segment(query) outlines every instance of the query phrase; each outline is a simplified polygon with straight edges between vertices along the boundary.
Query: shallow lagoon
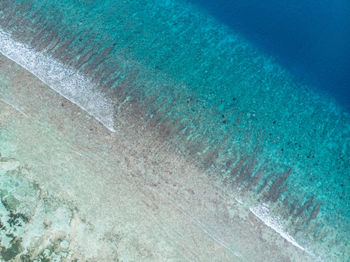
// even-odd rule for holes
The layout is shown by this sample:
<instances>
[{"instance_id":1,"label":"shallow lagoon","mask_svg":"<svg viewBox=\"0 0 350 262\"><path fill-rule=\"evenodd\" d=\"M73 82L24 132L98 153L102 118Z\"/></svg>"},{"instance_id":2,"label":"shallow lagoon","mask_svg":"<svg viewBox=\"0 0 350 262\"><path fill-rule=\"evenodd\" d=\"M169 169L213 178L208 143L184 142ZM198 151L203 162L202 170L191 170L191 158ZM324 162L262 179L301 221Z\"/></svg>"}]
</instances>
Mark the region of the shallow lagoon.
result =
<instances>
[{"instance_id":1,"label":"shallow lagoon","mask_svg":"<svg viewBox=\"0 0 350 262\"><path fill-rule=\"evenodd\" d=\"M17 1L10 4L5 1L1 9L1 52L24 67L66 98L79 106L102 123L111 134L118 135L118 131L131 127L141 137L149 131L162 146L171 147L174 152L192 163L210 177L211 183L227 193L233 199L237 198L244 206L292 243L317 257L343 261L349 250L349 158L350 121L348 113L332 99L301 84L272 58L261 53L244 39L197 10L192 6L169 1L161 1L152 4L140 1L129 3L118 2L111 4L107 1L102 4L87 2L63 1L58 5L49 1L24 3ZM11 105L10 89L2 84L2 98ZM64 79L75 85L62 85ZM79 93L74 86L81 86Z\"/></svg>"}]
</instances>

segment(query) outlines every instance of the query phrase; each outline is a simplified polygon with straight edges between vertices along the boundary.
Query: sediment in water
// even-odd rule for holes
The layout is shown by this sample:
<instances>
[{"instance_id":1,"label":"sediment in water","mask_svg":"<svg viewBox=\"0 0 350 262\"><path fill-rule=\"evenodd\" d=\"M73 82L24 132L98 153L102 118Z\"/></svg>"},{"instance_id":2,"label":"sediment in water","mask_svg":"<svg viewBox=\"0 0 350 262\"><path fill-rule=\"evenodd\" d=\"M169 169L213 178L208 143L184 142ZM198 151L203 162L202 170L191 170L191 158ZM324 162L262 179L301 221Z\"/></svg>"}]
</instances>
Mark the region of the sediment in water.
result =
<instances>
[{"instance_id":1,"label":"sediment in water","mask_svg":"<svg viewBox=\"0 0 350 262\"><path fill-rule=\"evenodd\" d=\"M75 94L70 93L76 88L70 88L68 94L61 93L92 114L111 130L117 130L123 125L133 125L140 133L151 128L165 144L173 144L179 152L205 170L212 169L215 181L228 189L235 188L249 189L248 195L259 203L268 202L274 213L284 215L283 225L291 232L297 232L295 238L305 244L329 251L336 257L342 257L349 250L349 236L344 229L349 227L349 182L349 115L331 101L303 86L272 60L253 48L243 39L186 5L173 1L158 1L156 5L141 1L131 3L110 3L108 10L102 5L95 3L85 6L73 1L62 1L58 7L47 1L4 1L1 10L1 28L12 39L38 51L47 61L44 66L58 60L64 76L71 75L71 82L80 77L86 81L83 85L92 87ZM323 239L315 232L309 235L309 230L322 230L326 226L335 230L332 238ZM26 66L25 61L16 61L34 73L35 65ZM64 83L62 78L53 83L46 81L53 89L56 83ZM128 123L119 122L123 115L129 115ZM45 72L44 68L37 67L37 72ZM7 55L14 50L2 51ZM107 101L105 106L101 106L101 101ZM40 79L52 77L52 73ZM68 74L64 65L69 65Z\"/></svg>"}]
</instances>

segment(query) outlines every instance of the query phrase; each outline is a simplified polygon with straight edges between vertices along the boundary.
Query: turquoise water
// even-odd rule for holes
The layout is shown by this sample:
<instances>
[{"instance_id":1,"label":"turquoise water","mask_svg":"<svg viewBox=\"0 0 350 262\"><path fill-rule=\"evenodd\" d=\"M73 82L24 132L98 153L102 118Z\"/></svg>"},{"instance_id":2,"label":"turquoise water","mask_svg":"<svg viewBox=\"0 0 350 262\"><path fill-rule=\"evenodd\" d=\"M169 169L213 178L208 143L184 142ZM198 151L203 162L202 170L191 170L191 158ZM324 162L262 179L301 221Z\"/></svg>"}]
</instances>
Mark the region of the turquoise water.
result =
<instances>
[{"instance_id":1,"label":"turquoise water","mask_svg":"<svg viewBox=\"0 0 350 262\"><path fill-rule=\"evenodd\" d=\"M335 261L346 261L350 252L350 118L349 114L329 98L317 93L299 82L272 58L263 54L237 33L227 28L189 4L178 1L100 1L13 1L3 0L0 4L0 29L10 34L17 41L27 44L33 49L61 62L75 70L76 74L83 75L98 86L99 90L115 100L115 120L118 125L118 115L125 115L135 118L147 128L153 128L164 142L175 144L180 153L194 161L204 170L211 170L215 182L231 191L242 191L250 200L249 204L268 203L274 215L280 217L285 229L301 244L317 255L328 256Z\"/></svg>"},{"instance_id":2,"label":"turquoise water","mask_svg":"<svg viewBox=\"0 0 350 262\"><path fill-rule=\"evenodd\" d=\"M189 0L213 15L220 21L243 35L266 52L277 58L279 63L290 70L303 81L313 85L317 92L326 92L337 99L345 107L350 110L350 53L349 49L350 43L350 2L346 0L325 0L318 2L312 0L294 1L288 1L270 0L266 1L252 0Z\"/></svg>"}]
</instances>

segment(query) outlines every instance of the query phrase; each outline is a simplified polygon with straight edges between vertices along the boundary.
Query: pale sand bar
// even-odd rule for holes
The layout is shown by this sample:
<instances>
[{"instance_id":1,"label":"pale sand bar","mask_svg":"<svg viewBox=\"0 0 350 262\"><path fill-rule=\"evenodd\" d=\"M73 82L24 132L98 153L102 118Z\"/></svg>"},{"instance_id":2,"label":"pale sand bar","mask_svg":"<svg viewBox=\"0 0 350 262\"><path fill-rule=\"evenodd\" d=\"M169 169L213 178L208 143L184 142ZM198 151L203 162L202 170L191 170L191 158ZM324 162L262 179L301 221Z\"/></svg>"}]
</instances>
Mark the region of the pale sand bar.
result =
<instances>
[{"instance_id":1,"label":"pale sand bar","mask_svg":"<svg viewBox=\"0 0 350 262\"><path fill-rule=\"evenodd\" d=\"M0 150L2 158L0 169L25 176L19 180L37 184L40 189L40 202L56 203L52 209L56 215L41 220L35 218L41 207L37 205L31 219L25 223L22 238L23 242L14 259L19 259L21 253L31 257L42 255L44 248L55 242L60 242L60 247L47 252L47 257L57 256L63 261L148 261L316 261L316 258L292 244L262 222L244 204L236 200L233 195L216 187L210 177L176 152L171 146L158 139L152 130L136 130L126 117L119 119L120 126L112 133L84 111L55 92L21 67L0 55ZM54 217L61 215L57 212L65 208L69 214L57 222ZM57 229L59 223L68 225ZM39 221L44 221L42 226Z\"/></svg>"}]
</instances>

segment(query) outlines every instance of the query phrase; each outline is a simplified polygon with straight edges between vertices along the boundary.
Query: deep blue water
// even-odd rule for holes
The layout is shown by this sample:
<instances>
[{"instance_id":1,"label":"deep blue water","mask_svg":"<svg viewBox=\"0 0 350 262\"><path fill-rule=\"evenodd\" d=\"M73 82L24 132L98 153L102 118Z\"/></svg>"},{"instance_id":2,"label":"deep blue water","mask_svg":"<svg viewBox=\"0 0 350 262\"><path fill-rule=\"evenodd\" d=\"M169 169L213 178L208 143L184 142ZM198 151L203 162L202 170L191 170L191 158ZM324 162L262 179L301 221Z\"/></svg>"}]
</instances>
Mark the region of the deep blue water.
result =
<instances>
[{"instance_id":1,"label":"deep blue water","mask_svg":"<svg viewBox=\"0 0 350 262\"><path fill-rule=\"evenodd\" d=\"M275 57L300 79L334 96L350 110L350 0L325 0L321 1L301 0L286 1L274 0L263 1L259 0L191 0L192 2L201 6L218 19L253 42L263 50Z\"/></svg>"},{"instance_id":2,"label":"deep blue water","mask_svg":"<svg viewBox=\"0 0 350 262\"><path fill-rule=\"evenodd\" d=\"M228 12L220 19L237 17L235 29L251 41L246 41L181 1L161 0L153 1L143 0L125 1L107 0L103 1L83 0L1 0L0 6L0 45L0 51L5 49L4 54L17 53L20 60L34 50L44 55L50 62L29 59L26 69L41 71L45 76L52 63L58 61L78 74L70 74L74 88L82 75L105 97L111 98L111 119L115 119L117 128L122 117L131 118L125 124L137 122L136 128L150 128L159 139L175 146L176 150L205 170L212 170L213 179L229 190L244 192L257 203L268 203L274 215L278 215L287 231L298 241L314 250L339 259L334 261L346 261L350 248L350 171L350 117L331 102L305 88L281 67L279 63L266 58L266 53L251 47L258 45L303 77L318 80L321 86L341 98L345 105L349 96L345 90L349 82L346 73L348 62L346 28L327 23L327 14L321 16L310 8L299 8L295 20L292 10L282 12L282 6L276 4L273 9L257 3L234 9L241 14L232 16L232 7L218 6L215 10ZM78 92L83 108L91 109L98 102L104 107L99 95L92 98L85 92ZM68 72L55 65L48 77L65 76ZM25 51L5 39L26 44L29 51ZM76 89L68 87L70 99ZM103 111L99 119L110 115ZM302 18L309 20L302 25Z\"/></svg>"}]
</instances>

